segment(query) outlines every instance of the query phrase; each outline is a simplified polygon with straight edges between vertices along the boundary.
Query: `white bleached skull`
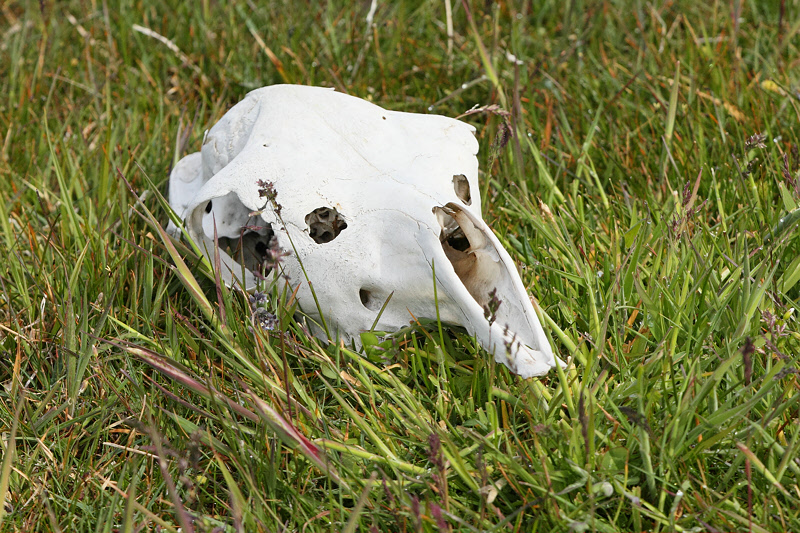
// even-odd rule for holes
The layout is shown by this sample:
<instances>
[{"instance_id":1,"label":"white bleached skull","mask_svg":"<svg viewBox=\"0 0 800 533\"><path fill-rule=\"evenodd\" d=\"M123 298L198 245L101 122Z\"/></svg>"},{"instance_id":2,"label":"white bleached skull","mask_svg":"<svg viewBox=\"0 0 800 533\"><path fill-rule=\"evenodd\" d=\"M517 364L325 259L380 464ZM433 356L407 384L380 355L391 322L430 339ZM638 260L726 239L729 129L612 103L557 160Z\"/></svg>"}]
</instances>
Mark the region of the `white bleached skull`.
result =
<instances>
[{"instance_id":1,"label":"white bleached skull","mask_svg":"<svg viewBox=\"0 0 800 533\"><path fill-rule=\"evenodd\" d=\"M442 322L465 327L495 359L523 377L543 375L557 363L512 260L481 217L474 127L448 117L387 111L367 101L323 88L279 84L253 91L207 132L201 151L184 157L171 172L168 201L184 222L188 234L209 257L213 254L214 224L221 243L230 243L231 254L220 251L223 279L252 290L257 283L254 274L274 235L281 249L292 252L281 265L303 312L318 324L313 331L323 337L321 313L332 337L360 343L359 333L370 329L387 301L374 329L393 332L417 318L437 319L437 312ZM262 195L266 184L275 189L275 205ZM486 320L485 308L496 308L495 321Z\"/></svg>"}]
</instances>

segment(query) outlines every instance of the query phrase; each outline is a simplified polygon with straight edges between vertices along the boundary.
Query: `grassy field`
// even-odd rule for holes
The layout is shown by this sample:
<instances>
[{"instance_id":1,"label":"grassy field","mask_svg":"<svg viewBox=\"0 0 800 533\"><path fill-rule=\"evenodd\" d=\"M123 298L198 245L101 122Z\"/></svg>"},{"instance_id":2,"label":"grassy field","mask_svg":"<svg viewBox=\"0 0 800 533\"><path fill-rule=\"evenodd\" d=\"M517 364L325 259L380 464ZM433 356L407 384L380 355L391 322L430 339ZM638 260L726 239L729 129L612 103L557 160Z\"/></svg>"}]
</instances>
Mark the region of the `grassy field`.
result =
<instances>
[{"instance_id":1,"label":"grassy field","mask_svg":"<svg viewBox=\"0 0 800 533\"><path fill-rule=\"evenodd\" d=\"M380 1L368 26L369 0L240 2L12 1L0 5L0 495L0 531L328 531L800 531L799 312L800 304L799 0L721 1ZM458 116L474 106L499 105L514 134L504 147L496 142L506 119L495 113L469 115L480 141L484 216L520 266L527 290L538 299L553 348L570 365L542 379L522 380L494 362L463 330L421 323L394 337L369 336L362 351L321 342L304 332L285 293L273 285L269 306L281 323L274 333L254 332L248 295L217 286L208 263L161 233L169 217L163 201L170 169L181 156L199 149L203 133L252 88L283 82L331 86L395 110Z\"/></svg>"}]
</instances>

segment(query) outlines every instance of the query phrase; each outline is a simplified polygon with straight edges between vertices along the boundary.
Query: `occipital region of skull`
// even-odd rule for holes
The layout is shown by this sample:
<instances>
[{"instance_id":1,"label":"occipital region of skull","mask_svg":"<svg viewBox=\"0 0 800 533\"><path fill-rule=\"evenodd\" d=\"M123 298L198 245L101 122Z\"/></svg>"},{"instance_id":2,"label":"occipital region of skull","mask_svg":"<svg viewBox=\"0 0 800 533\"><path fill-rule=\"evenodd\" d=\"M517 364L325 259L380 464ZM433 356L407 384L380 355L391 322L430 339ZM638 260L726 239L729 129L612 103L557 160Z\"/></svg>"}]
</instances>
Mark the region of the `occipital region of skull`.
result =
<instances>
[{"instance_id":1,"label":"occipital region of skull","mask_svg":"<svg viewBox=\"0 0 800 533\"><path fill-rule=\"evenodd\" d=\"M318 325L323 315L330 334L349 342L374 325L378 331L397 331L415 318L436 319L466 328L495 359L523 377L543 375L559 361L555 358L511 257L482 219L478 181L477 143L472 126L449 117L389 111L367 101L323 88L279 84L253 91L224 115L206 134L201 151L182 158L170 175L169 200L194 242L211 256L215 229L219 242L232 243L230 254L220 250L222 279L249 290L256 287L255 271L272 238L283 249L292 251L281 266L303 312ZM311 327L317 335L324 335L321 327ZM491 321L484 315L492 305Z\"/></svg>"}]
</instances>

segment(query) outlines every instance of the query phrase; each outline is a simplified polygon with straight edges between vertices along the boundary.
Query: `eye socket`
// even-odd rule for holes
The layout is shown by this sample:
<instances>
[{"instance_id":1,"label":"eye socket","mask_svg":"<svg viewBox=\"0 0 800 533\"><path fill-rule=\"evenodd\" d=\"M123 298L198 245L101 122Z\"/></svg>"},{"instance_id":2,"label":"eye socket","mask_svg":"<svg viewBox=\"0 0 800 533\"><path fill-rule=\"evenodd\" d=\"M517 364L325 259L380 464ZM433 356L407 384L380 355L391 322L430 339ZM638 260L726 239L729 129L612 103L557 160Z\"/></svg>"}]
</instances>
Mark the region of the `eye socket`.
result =
<instances>
[{"instance_id":1,"label":"eye socket","mask_svg":"<svg viewBox=\"0 0 800 533\"><path fill-rule=\"evenodd\" d=\"M309 228L309 235L316 243L321 244L328 243L337 237L341 231L347 228L347 224L336 209L328 207L320 207L305 216L305 221Z\"/></svg>"},{"instance_id":2,"label":"eye socket","mask_svg":"<svg viewBox=\"0 0 800 533\"><path fill-rule=\"evenodd\" d=\"M270 225L254 229L244 229L241 235L235 238L223 237L218 238L220 250L226 253L237 262L244 265L247 269L265 276L273 269L276 263L267 261L271 241L274 239L274 232Z\"/></svg>"},{"instance_id":3,"label":"eye socket","mask_svg":"<svg viewBox=\"0 0 800 533\"><path fill-rule=\"evenodd\" d=\"M208 202L205 208L205 213L207 214L211 212L212 210L212 201L208 201Z\"/></svg>"},{"instance_id":4,"label":"eye socket","mask_svg":"<svg viewBox=\"0 0 800 533\"><path fill-rule=\"evenodd\" d=\"M458 198L467 206L471 205L471 195L469 182L465 175L461 174L453 175L453 180L454 190Z\"/></svg>"}]
</instances>

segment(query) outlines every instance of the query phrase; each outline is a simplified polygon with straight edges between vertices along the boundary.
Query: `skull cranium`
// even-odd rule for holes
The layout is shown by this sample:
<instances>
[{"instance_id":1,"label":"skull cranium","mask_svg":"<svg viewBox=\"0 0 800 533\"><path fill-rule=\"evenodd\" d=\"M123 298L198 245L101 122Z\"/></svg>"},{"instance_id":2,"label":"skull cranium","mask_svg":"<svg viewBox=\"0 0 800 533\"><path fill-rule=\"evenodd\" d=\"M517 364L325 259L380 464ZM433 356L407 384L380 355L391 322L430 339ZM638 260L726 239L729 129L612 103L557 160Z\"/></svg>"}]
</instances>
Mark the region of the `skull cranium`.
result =
<instances>
[{"instance_id":1,"label":"skull cranium","mask_svg":"<svg viewBox=\"0 0 800 533\"><path fill-rule=\"evenodd\" d=\"M557 363L512 259L481 217L476 140L471 126L448 117L389 111L361 99L323 88L280 85L257 89L236 105L206 134L201 152L184 157L171 172L169 196L172 207L184 221L188 234L206 253L213 248L214 226L220 239L239 243L252 252L231 255L221 251L223 279L250 289L255 288L257 259L274 235L281 249L293 251L282 265L303 312L343 340L359 342L359 333L370 329L380 313L375 329L394 332L416 318L428 318L465 327L499 361L523 377L543 375ZM272 203L263 197L265 185L276 194ZM486 308L491 308L497 320L486 320Z\"/></svg>"}]
</instances>

